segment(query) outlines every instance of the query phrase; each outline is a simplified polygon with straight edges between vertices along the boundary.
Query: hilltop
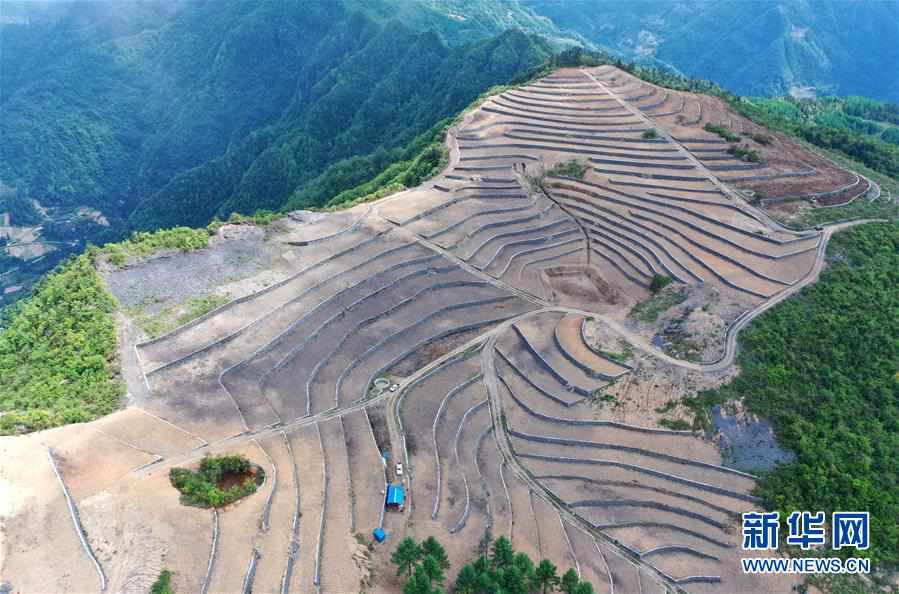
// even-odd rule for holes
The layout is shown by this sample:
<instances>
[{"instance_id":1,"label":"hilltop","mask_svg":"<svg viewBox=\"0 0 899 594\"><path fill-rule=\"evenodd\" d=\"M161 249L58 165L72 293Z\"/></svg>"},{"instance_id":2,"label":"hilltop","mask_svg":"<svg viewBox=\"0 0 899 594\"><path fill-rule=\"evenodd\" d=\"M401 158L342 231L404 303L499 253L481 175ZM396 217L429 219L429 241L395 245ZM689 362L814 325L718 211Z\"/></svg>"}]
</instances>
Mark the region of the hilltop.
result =
<instances>
[{"instance_id":1,"label":"hilltop","mask_svg":"<svg viewBox=\"0 0 899 594\"><path fill-rule=\"evenodd\" d=\"M789 450L782 450L768 425L740 408L740 395L713 392L734 378L738 335L752 320L768 329L749 344L755 351L788 340L777 321L778 304L816 282L827 264L828 241L852 222L792 229L777 221L784 204L835 217L853 207L890 210L896 203L873 178L845 169L787 136L746 120L718 97L663 88L608 65L559 69L518 86L498 90L465 112L446 133L447 165L425 183L332 213L297 212L152 235L91 252L90 282L117 300L117 350L102 381L119 378L128 386L124 409L89 423L4 439L3 474L17 486L6 533L21 547L5 550L3 574L15 576L14 588L29 590L147 589L163 569L172 570L175 591L344 591L403 588L389 557L401 538L437 536L446 548L449 581L493 539L506 535L518 551L573 569L598 592L681 589L694 593L788 591L796 582L789 577L740 574L738 514L774 503L790 482L765 482L769 468L814 453L787 433ZM894 310L895 224L853 229L856 244L842 242L815 302L815 334L846 327L827 311L827 291L844 296L838 282L864 288L884 313ZM182 505L167 476L172 468L194 468L205 454L246 456L270 478L239 502L213 510ZM834 448L833 464L871 487L856 504L877 510L880 545L867 553L890 568L896 499L890 473L854 467L847 448ZM879 376L855 395L871 414L837 436L826 432L830 418L816 418L820 449L895 421L893 411L871 405L894 386ZM875 375L894 363L888 315L863 356ZM47 363L41 349L6 348L15 334L0 337L0 362L11 365ZM68 496L83 530L62 531L51 544L26 538L33 525L68 525ZM404 511L383 511L386 482L403 483L408 497ZM873 470L895 465L895 444L883 442L869 455ZM784 352L769 348L750 379L777 367ZM721 433L707 416L731 416L737 433ZM826 349L814 353L818 364L840 366L844 361ZM840 297L845 314L858 315L866 304ZM722 440L753 436L750 450L731 447ZM387 546L370 543L375 526L390 534ZM11 328L34 334L40 327L13 318ZM807 389L808 376L773 375ZM798 421L792 416L774 416L779 431ZM65 337L78 341L77 316ZM814 340L803 340L791 350L813 349ZM770 394L748 404L771 406ZM728 404L710 413L705 404Z\"/></svg>"}]
</instances>

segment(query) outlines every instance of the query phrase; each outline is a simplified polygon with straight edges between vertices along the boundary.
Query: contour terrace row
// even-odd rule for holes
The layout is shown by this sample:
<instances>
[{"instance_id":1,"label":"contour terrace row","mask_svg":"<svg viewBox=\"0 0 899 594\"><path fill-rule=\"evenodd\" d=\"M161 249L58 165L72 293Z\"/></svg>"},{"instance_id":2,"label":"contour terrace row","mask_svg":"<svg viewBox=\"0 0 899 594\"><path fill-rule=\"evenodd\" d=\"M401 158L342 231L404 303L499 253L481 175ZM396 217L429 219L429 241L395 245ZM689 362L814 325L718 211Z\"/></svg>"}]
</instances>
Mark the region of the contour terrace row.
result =
<instances>
[{"instance_id":1,"label":"contour terrace row","mask_svg":"<svg viewBox=\"0 0 899 594\"><path fill-rule=\"evenodd\" d=\"M481 329L528 310L532 306L459 268L433 251L398 236L396 232L366 226L329 240L332 250L316 251L312 262L281 283L218 310L216 314L139 348L152 397L146 405L156 414L182 426L210 441L314 414L368 398L372 381L423 347L472 329ZM188 390L192 398L182 398Z\"/></svg>"},{"instance_id":2,"label":"contour terrace row","mask_svg":"<svg viewBox=\"0 0 899 594\"><path fill-rule=\"evenodd\" d=\"M534 477L571 510L626 548L632 557L638 558L692 591L727 591L738 578L727 564L736 562L739 552L733 526L738 514L755 506L754 477L722 466L716 448L687 431L659 429L594 418L589 401L603 390L596 380L609 373L609 365L618 365L623 374L630 369L603 358L582 342L578 315L537 314L510 327L498 340L494 356L508 435L516 457ZM580 390L597 386L595 393L584 397ZM594 368L605 365L604 372Z\"/></svg>"}]
</instances>

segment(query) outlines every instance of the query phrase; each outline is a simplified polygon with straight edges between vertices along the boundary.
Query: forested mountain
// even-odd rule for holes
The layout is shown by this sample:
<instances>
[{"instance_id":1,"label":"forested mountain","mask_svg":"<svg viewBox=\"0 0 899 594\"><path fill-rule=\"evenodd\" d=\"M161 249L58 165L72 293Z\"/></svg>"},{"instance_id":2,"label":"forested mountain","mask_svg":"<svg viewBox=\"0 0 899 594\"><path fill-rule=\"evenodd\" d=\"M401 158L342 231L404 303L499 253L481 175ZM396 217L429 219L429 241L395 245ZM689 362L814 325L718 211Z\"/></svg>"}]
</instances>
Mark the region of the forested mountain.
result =
<instances>
[{"instance_id":1,"label":"forested mountain","mask_svg":"<svg viewBox=\"0 0 899 594\"><path fill-rule=\"evenodd\" d=\"M455 113L490 85L509 81L542 61L549 54L548 44L516 31L449 48L435 31L417 31L400 20L376 18L377 3L365 3L365 12L355 11L351 2L190 2L141 5L135 15L116 4L92 5L95 12L41 13L25 24L5 24L2 35L4 66L0 158L0 181L46 204L86 204L141 228L204 223L217 214L280 207L296 189L340 159L401 146L442 118Z\"/></svg>"},{"instance_id":2,"label":"forested mountain","mask_svg":"<svg viewBox=\"0 0 899 594\"><path fill-rule=\"evenodd\" d=\"M895 66L899 61L899 3L895 0L747 0L735 1L703 0L595 0L580 2L561 0L521 0L524 6L541 15L549 17L561 28L572 30L622 55L624 59L643 61L672 67L687 75L711 80L736 93L746 95L782 95L790 92L845 95L855 94L892 101L899 101L899 81Z\"/></svg>"}]
</instances>

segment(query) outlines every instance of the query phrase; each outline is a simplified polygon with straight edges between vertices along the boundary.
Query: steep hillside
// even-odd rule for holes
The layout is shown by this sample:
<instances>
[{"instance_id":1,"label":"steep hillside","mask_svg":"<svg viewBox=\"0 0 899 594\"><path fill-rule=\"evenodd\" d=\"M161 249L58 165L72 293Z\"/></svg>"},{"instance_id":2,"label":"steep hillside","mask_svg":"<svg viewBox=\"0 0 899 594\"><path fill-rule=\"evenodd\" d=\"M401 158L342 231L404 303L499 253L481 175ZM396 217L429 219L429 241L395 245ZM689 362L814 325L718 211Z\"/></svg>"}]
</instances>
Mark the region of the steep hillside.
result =
<instances>
[{"instance_id":1,"label":"steep hillside","mask_svg":"<svg viewBox=\"0 0 899 594\"><path fill-rule=\"evenodd\" d=\"M516 33L450 50L434 32L420 33L396 21L377 20L339 2L289 6L285 3L187 3L178 10L129 16L113 4L107 7L112 16L97 11L94 20L82 14L3 27L4 64L28 64L28 68L3 68L4 142L0 178L6 185L50 205L90 205L123 220L140 205L135 221L140 227L207 222L224 204L251 209L279 205L288 194L338 159L401 145L442 118L457 111L485 88L521 74L544 58L547 46ZM231 187L204 188L205 196L186 186L225 166ZM247 193L261 196L262 204L248 203ZM282 171L287 160L286 174L271 180L272 170ZM158 211L176 201L179 210ZM126 23L110 25L107 19L120 18Z\"/></svg>"},{"instance_id":2,"label":"steep hillside","mask_svg":"<svg viewBox=\"0 0 899 594\"><path fill-rule=\"evenodd\" d=\"M550 52L549 44L518 31L500 32L507 22L480 18L478 32L453 34L457 21L430 8L425 2L398 7L396 2L381 0L360 7L354 3L210 2L118 4L6 3L0 31L0 110L0 214L11 212L14 229L0 232L0 239L20 246L1 262L6 300L25 293L33 280L88 241L99 243L122 237L129 229L208 224L212 217L283 206L294 193L303 206L322 205L336 193L374 177L390 163L407 156L399 148L463 107L490 86L509 82L543 62ZM313 189L304 187L335 166ZM350 177L338 175L341 168L354 170Z\"/></svg>"},{"instance_id":3,"label":"steep hillside","mask_svg":"<svg viewBox=\"0 0 899 594\"><path fill-rule=\"evenodd\" d=\"M710 79L739 94L766 95L783 95L791 92L847 95L856 94L895 101L899 98L899 82L893 69L885 66L899 62L899 5L894 0L850 2L835 0L814 1L798 0L719 2L708 0L689 0L674 2L600 0L591 2L566 2L559 0L523 0L523 5L541 15L549 17L560 27L572 30L621 54L625 59L650 61L673 67L688 75Z\"/></svg>"}]
</instances>

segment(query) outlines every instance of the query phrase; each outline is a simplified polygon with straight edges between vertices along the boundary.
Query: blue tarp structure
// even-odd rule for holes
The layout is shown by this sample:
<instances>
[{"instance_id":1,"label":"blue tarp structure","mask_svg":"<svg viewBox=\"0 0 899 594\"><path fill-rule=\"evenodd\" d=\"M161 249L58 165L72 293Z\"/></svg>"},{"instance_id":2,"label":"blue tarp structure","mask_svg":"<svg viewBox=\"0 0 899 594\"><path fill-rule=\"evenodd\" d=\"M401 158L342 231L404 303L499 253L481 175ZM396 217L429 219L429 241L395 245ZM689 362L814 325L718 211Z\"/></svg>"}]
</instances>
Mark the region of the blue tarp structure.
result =
<instances>
[{"instance_id":1,"label":"blue tarp structure","mask_svg":"<svg viewBox=\"0 0 899 594\"><path fill-rule=\"evenodd\" d=\"M373 532L373 536L376 541L380 543L386 539L386 535L385 531L381 528L376 528Z\"/></svg>"},{"instance_id":2,"label":"blue tarp structure","mask_svg":"<svg viewBox=\"0 0 899 594\"><path fill-rule=\"evenodd\" d=\"M389 506L397 506L401 507L404 505L405 497L404 489L402 485L388 485L386 504Z\"/></svg>"}]
</instances>

